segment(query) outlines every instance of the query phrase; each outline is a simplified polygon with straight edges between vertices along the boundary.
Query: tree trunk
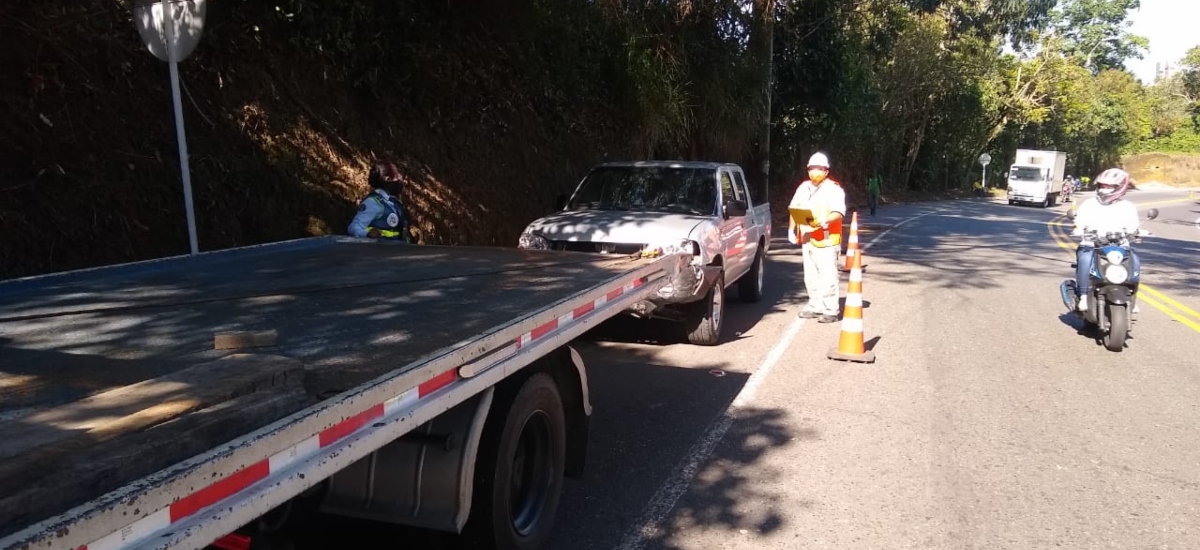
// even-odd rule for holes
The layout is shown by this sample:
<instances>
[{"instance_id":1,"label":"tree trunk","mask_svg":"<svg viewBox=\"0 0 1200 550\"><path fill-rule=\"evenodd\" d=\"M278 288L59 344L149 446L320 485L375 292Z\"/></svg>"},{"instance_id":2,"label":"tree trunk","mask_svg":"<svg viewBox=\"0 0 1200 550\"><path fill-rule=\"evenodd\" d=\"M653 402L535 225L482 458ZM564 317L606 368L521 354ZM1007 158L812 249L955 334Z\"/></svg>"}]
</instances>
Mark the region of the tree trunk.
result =
<instances>
[{"instance_id":1,"label":"tree trunk","mask_svg":"<svg viewBox=\"0 0 1200 550\"><path fill-rule=\"evenodd\" d=\"M756 201L765 201L769 199L771 149L770 145L772 128L773 58L775 8L776 0L754 0L754 17L755 27L751 33L749 47L759 61L760 109L762 120L761 131L755 142L748 164L745 168L748 182Z\"/></svg>"}]
</instances>

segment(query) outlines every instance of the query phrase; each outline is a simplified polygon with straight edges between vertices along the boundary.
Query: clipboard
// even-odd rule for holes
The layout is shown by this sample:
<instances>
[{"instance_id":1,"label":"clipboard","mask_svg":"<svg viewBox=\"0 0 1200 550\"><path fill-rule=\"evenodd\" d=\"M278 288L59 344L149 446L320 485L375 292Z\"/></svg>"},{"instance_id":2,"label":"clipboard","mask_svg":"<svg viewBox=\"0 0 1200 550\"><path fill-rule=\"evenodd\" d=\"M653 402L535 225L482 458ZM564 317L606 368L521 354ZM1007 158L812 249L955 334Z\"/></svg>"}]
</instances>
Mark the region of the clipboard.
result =
<instances>
[{"instance_id":1,"label":"clipboard","mask_svg":"<svg viewBox=\"0 0 1200 550\"><path fill-rule=\"evenodd\" d=\"M793 207L788 208L791 218L795 224L799 226L812 227L815 222L815 216L812 210L807 208Z\"/></svg>"}]
</instances>

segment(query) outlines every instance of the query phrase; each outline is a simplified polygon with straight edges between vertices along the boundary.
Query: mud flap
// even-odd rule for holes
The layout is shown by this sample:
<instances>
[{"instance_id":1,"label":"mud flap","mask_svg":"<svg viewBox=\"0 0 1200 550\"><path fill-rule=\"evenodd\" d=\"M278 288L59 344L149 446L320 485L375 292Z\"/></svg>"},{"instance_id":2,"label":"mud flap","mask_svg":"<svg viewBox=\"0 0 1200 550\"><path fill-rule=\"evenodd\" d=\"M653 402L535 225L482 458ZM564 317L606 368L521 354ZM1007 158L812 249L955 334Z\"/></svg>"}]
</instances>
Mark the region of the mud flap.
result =
<instances>
[{"instance_id":1,"label":"mud flap","mask_svg":"<svg viewBox=\"0 0 1200 550\"><path fill-rule=\"evenodd\" d=\"M1060 292L1063 303L1069 312L1073 312L1077 310L1078 299L1076 281L1069 279L1065 279L1060 285Z\"/></svg>"}]
</instances>

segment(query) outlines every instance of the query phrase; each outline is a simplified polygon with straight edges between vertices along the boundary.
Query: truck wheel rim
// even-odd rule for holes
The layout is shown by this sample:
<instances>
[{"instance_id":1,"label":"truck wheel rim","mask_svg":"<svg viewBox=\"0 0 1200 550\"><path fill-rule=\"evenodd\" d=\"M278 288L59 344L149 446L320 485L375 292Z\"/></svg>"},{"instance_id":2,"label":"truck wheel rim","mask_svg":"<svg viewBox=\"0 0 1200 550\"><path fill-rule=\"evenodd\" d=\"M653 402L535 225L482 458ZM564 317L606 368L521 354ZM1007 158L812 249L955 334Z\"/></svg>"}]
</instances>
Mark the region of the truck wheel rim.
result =
<instances>
[{"instance_id":1,"label":"truck wheel rim","mask_svg":"<svg viewBox=\"0 0 1200 550\"><path fill-rule=\"evenodd\" d=\"M510 479L510 506L513 529L522 536L528 536L536 529L541 521L552 482L553 469L552 460L552 448L549 419L543 411L536 411L526 421L521 433L513 460Z\"/></svg>"},{"instance_id":2,"label":"truck wheel rim","mask_svg":"<svg viewBox=\"0 0 1200 550\"><path fill-rule=\"evenodd\" d=\"M711 316L714 328L719 328L723 317L723 308L724 290L721 281L717 281L719 282L713 287L712 310Z\"/></svg>"},{"instance_id":3,"label":"truck wheel rim","mask_svg":"<svg viewBox=\"0 0 1200 550\"><path fill-rule=\"evenodd\" d=\"M757 261L758 262L757 269L757 275L756 279L757 289L761 294L761 292L764 286L764 276L765 260L760 252Z\"/></svg>"}]
</instances>

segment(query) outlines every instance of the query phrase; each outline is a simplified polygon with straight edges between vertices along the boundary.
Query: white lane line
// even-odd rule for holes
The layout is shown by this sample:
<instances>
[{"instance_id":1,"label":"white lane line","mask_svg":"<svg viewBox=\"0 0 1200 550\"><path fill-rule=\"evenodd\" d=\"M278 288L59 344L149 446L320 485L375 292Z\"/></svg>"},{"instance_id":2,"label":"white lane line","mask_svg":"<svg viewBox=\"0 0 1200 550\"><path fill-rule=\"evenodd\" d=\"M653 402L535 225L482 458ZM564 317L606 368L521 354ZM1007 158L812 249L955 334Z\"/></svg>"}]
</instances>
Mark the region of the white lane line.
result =
<instances>
[{"instance_id":1,"label":"white lane line","mask_svg":"<svg viewBox=\"0 0 1200 550\"><path fill-rule=\"evenodd\" d=\"M749 378L728 409L709 425L701 439L695 443L685 456L684 461L675 469L675 473L656 491L638 520L615 550L640 550L648 540L656 536L660 525L676 504L679 498L686 492L698 471L728 430L737 411L750 403L765 377L780 360L805 323L805 319L794 317L792 322L784 332L781 338L769 352L763 362Z\"/></svg>"},{"instance_id":2,"label":"white lane line","mask_svg":"<svg viewBox=\"0 0 1200 550\"><path fill-rule=\"evenodd\" d=\"M675 472L653 495L637 521L613 550L641 550L647 541L657 536L661 525L691 484L702 465L708 459L731 425L737 412L750 404L762 383L782 357L805 324L805 319L796 317L786 329L758 367L748 379L727 410L722 412L706 429L703 436L691 447L680 464L675 468ZM941 211L935 210L903 220L875 237L869 242L861 246L861 250L866 250L894 230L910 222Z\"/></svg>"}]
</instances>

